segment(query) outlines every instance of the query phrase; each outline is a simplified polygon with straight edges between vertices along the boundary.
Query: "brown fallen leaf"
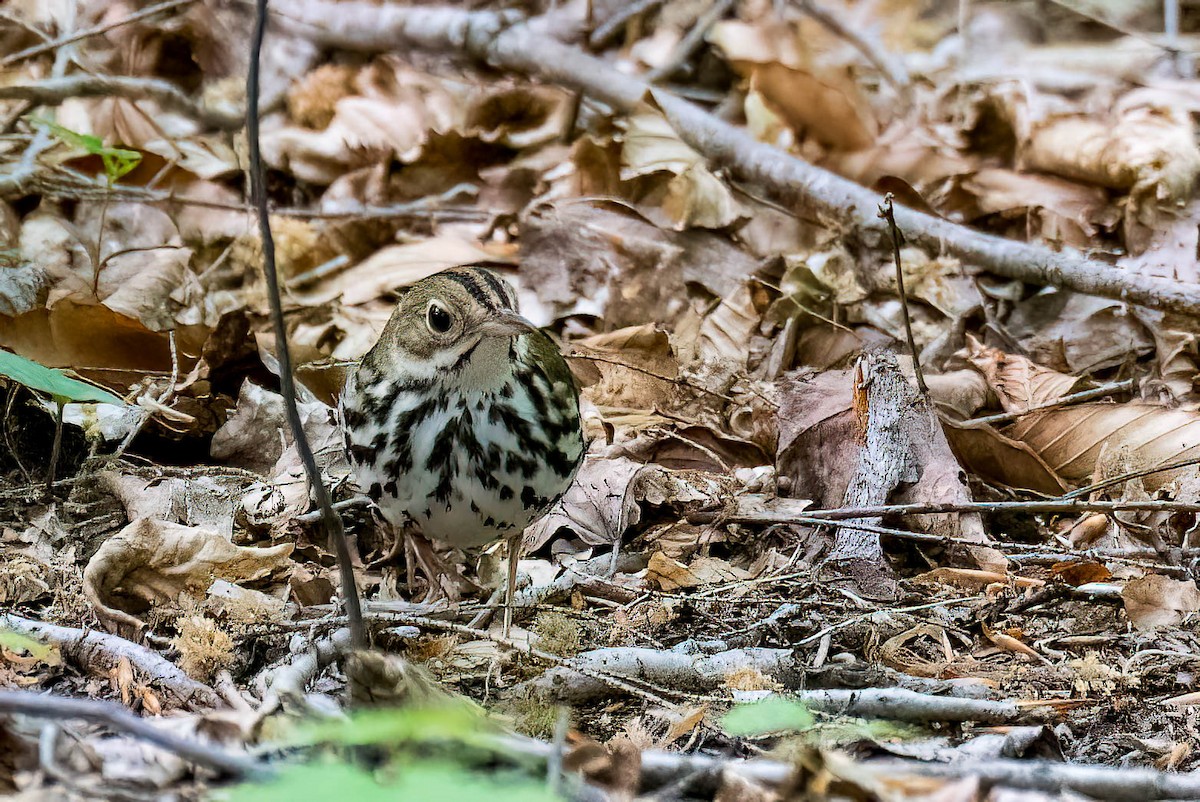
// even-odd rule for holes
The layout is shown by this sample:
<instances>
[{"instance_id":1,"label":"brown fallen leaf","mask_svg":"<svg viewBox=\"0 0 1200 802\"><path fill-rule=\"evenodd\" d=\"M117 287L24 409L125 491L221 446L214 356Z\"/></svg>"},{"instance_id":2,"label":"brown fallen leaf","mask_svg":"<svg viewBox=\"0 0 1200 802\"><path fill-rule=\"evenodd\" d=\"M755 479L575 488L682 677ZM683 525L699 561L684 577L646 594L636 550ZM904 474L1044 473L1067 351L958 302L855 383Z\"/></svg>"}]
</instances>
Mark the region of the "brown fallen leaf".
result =
<instances>
[{"instance_id":1,"label":"brown fallen leaf","mask_svg":"<svg viewBox=\"0 0 1200 802\"><path fill-rule=\"evenodd\" d=\"M1137 468L1144 469L1186 460L1200 453L1200 413L1141 403L1111 404L1091 403L1027 414L1005 432L1008 437L1026 444L1057 474L1069 482L1083 484L1091 481L1107 449L1111 453L1124 453ZM1142 478L1146 489L1152 492L1174 480L1195 473L1195 467L1155 473Z\"/></svg>"},{"instance_id":2,"label":"brown fallen leaf","mask_svg":"<svg viewBox=\"0 0 1200 802\"><path fill-rule=\"evenodd\" d=\"M650 468L645 465L625 458L609 459L590 458L585 460L563 498L547 514L532 525L525 534L526 550L536 551L559 530L565 528L589 545L607 546L619 544L626 530L640 520L641 511L636 501L634 490L639 476Z\"/></svg>"},{"instance_id":3,"label":"brown fallen leaf","mask_svg":"<svg viewBox=\"0 0 1200 802\"><path fill-rule=\"evenodd\" d=\"M1200 610L1200 591L1193 580L1175 580L1156 573L1128 582L1122 591L1126 612L1135 628L1141 631L1147 631L1162 627L1178 626L1190 615Z\"/></svg>"}]
</instances>

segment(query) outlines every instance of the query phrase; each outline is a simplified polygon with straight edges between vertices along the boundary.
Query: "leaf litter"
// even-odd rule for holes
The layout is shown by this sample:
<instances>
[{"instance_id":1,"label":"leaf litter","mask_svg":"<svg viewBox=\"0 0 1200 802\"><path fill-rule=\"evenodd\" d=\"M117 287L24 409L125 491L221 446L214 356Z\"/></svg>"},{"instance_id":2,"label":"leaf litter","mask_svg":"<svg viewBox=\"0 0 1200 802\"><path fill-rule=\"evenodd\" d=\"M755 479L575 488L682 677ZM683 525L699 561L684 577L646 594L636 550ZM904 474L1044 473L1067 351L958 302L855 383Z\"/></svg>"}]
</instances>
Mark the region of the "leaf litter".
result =
<instances>
[{"instance_id":1,"label":"leaf litter","mask_svg":"<svg viewBox=\"0 0 1200 802\"><path fill-rule=\"evenodd\" d=\"M990 273L987 265L906 244L899 252L927 399L917 393L889 247L834 220L778 205L680 136L653 95L622 115L557 86L470 66L452 53L323 46L300 26L273 27L264 56L263 142L304 426L346 521L379 656L345 655L335 558L320 532L282 409L255 222L247 206L243 135L213 121L241 111L249 8L198 1L4 63L5 84L37 84L65 72L171 82L210 114L197 116L149 91L0 102L7 121L0 158L0 343L8 360L0 456L0 687L112 701L159 726L233 750L284 744L300 719L409 700L465 698L513 731L553 744L602 798L827 799L1054 797L1052 790L1011 776L991 790L968 770L921 778L913 765L938 761L1019 758L1184 772L1196 768L1197 510L1200 494L1196 321L1184 315ZM1139 277L1195 283L1199 94L1192 68L1161 42L1157 4L970 4L964 32L956 2L707 3L676 0L628 15L596 52L614 70L666 75L663 85L786 152L979 233L1084 250ZM571 491L526 537L516 631L507 643L476 601L428 606L411 593L391 535L362 503L342 457L335 402L347 369L372 344L403 286L446 267L484 262L516 285L526 315L558 336L580 383L590 453ZM206 794L216 779L165 749L63 723L89 755L82 763L61 737L39 746L36 726L0 717L0 787L9 792L102 796L111 777L147 793ZM122 18L138 6L17 2L0 20L4 54ZM71 398L52 495L42 490L56 428L39 391ZM498 553L459 566L487 595L505 575ZM440 788L457 768L432 762L406 782ZM590 3L591 31L627 13L619 3ZM1002 503L1063 498L1059 510L1032 513ZM702 773L752 754L743 772ZM528 14L577 14L573 3Z\"/></svg>"}]
</instances>

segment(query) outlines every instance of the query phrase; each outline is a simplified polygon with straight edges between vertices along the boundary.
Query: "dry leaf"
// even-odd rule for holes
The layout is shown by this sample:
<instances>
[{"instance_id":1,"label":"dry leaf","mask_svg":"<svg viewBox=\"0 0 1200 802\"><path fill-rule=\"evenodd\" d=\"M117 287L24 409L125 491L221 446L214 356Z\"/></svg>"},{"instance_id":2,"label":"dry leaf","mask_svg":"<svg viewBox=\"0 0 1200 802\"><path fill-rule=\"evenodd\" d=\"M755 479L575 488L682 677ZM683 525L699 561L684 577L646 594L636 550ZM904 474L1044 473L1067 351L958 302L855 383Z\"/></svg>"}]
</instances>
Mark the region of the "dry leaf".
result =
<instances>
[{"instance_id":1,"label":"dry leaf","mask_svg":"<svg viewBox=\"0 0 1200 802\"><path fill-rule=\"evenodd\" d=\"M1060 373L1041 366L1022 356L1009 354L995 348L989 348L968 333L966 355L967 361L983 374L1005 412L1024 412L1031 408L1056 401L1070 393L1081 380L1077 377Z\"/></svg>"},{"instance_id":2,"label":"dry leaf","mask_svg":"<svg viewBox=\"0 0 1200 802\"><path fill-rule=\"evenodd\" d=\"M705 159L680 139L665 116L651 104L643 104L620 123L624 129L620 178L625 181L644 176L666 173L673 176L668 182L663 208L679 230L693 227L710 228L726 228L744 216L744 211L728 187L709 170Z\"/></svg>"},{"instance_id":3,"label":"dry leaf","mask_svg":"<svg viewBox=\"0 0 1200 802\"><path fill-rule=\"evenodd\" d=\"M1178 626L1190 615L1200 610L1200 591L1193 580L1177 580L1156 574L1129 581L1122 591L1126 612L1135 628L1141 631L1147 631L1162 627Z\"/></svg>"},{"instance_id":4,"label":"dry leaf","mask_svg":"<svg viewBox=\"0 0 1200 802\"><path fill-rule=\"evenodd\" d=\"M145 624L136 615L144 615L154 606L172 604L182 593L200 599L215 578L233 582L259 580L287 568L293 544L264 548L238 547L213 531L145 518L134 521L103 543L87 564L83 579L83 591L99 616L109 622L139 628Z\"/></svg>"},{"instance_id":5,"label":"dry leaf","mask_svg":"<svg viewBox=\"0 0 1200 802\"><path fill-rule=\"evenodd\" d=\"M547 515L535 522L525 533L526 549L532 551L538 549L560 529L566 528L586 543L592 545L616 545L630 526L640 521L640 511L634 493L639 475L649 467L625 458L611 459L587 458L566 493Z\"/></svg>"}]
</instances>

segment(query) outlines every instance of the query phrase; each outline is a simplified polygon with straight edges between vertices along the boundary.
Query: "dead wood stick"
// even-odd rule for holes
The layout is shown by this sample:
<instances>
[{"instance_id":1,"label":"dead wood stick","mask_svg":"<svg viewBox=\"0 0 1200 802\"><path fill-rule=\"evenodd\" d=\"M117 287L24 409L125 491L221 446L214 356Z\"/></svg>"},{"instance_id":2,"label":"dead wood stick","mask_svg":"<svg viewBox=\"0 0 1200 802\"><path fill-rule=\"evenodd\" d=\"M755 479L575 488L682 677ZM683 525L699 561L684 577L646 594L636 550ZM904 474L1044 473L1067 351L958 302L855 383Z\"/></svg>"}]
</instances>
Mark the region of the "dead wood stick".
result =
<instances>
[{"instance_id":1,"label":"dead wood stick","mask_svg":"<svg viewBox=\"0 0 1200 802\"><path fill-rule=\"evenodd\" d=\"M0 713L24 715L49 720L79 719L102 724L176 754L191 762L237 777L264 777L270 775L267 767L250 758L228 752L202 742L178 736L134 715L119 705L105 701L48 696L25 691L0 691Z\"/></svg>"},{"instance_id":2,"label":"dead wood stick","mask_svg":"<svg viewBox=\"0 0 1200 802\"><path fill-rule=\"evenodd\" d=\"M885 505L819 510L810 509L806 500L747 494L736 498L728 512L705 512L688 515L688 521L694 523L711 523L717 520L740 523L791 523L800 518L834 521L895 515L921 515L930 514L1007 512L1056 513L1141 511L1159 511L1200 513L1200 504L1168 501L1097 501L1063 500L999 502L923 503Z\"/></svg>"},{"instance_id":3,"label":"dead wood stick","mask_svg":"<svg viewBox=\"0 0 1200 802\"><path fill-rule=\"evenodd\" d=\"M899 760L874 761L864 764L866 768L880 778L894 779L897 775L907 773L927 776L952 778L967 777L978 778L987 784L1057 793L1069 790L1095 798L1121 800L1200 799L1200 772L1170 773L1147 768L1068 764L1039 760L990 759L942 763Z\"/></svg>"},{"instance_id":4,"label":"dead wood stick","mask_svg":"<svg viewBox=\"0 0 1200 802\"><path fill-rule=\"evenodd\" d=\"M381 6L362 1L300 0L279 15L279 22L323 45L362 51L389 51L401 48L461 52L497 68L572 88L625 113L635 109L652 89L644 80L619 72L612 65L554 37L577 32L579 23L552 16L520 24L520 14L441 7ZM878 193L755 139L745 131L668 92L655 89L653 96L681 138L711 161L746 182L758 185L773 199L800 216L850 228L881 242L887 226L875 217ZM1055 286L1193 316L1200 315L1200 285L1132 274L1069 249L1056 252L1042 245L1008 240L903 207L895 208L896 221L912 242L936 254L949 253L969 265L1033 284Z\"/></svg>"},{"instance_id":5,"label":"dead wood stick","mask_svg":"<svg viewBox=\"0 0 1200 802\"><path fill-rule=\"evenodd\" d=\"M46 79L38 82L0 86L0 99L29 101L38 105L55 105L74 97L122 97L133 100L150 98L164 107L193 117L205 125L224 130L238 129L242 124L243 117L241 109L226 112L201 105L172 83L159 79L123 76L86 75L73 75Z\"/></svg>"},{"instance_id":6,"label":"dead wood stick","mask_svg":"<svg viewBox=\"0 0 1200 802\"><path fill-rule=\"evenodd\" d=\"M212 688L191 678L175 665L156 652L115 635L39 622L12 614L0 615L0 629L8 629L53 644L62 652L63 656L88 674L103 677L123 658L128 659L131 665L154 685L168 691L182 703L190 708L205 709L220 705L220 698Z\"/></svg>"},{"instance_id":7,"label":"dead wood stick","mask_svg":"<svg viewBox=\"0 0 1200 802\"><path fill-rule=\"evenodd\" d=\"M893 782L897 776L907 774L952 778L977 777L990 785L1051 792L1070 790L1103 799L1136 799L1143 800L1200 798L1200 772L1173 773L1144 768L1070 764L1045 760L964 759L949 763L896 759L854 762L848 759L840 766L854 772L865 770L879 779ZM645 750L641 754L641 778L646 787L656 787L682 776L707 773L717 779L724 769L772 787L779 786L793 776L791 764L767 759L741 760L698 754ZM520 736L509 736L497 740L509 751L546 761L553 745ZM715 791L716 779L708 791Z\"/></svg>"}]
</instances>

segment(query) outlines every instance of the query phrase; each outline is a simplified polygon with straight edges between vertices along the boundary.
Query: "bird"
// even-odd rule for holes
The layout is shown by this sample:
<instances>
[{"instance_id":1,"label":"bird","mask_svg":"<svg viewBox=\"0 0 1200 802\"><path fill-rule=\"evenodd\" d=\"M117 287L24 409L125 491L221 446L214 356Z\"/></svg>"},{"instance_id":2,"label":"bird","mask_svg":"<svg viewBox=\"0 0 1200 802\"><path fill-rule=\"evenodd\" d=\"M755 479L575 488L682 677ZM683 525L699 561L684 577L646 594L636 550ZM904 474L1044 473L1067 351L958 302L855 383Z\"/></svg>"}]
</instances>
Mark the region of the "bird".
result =
<instances>
[{"instance_id":1,"label":"bird","mask_svg":"<svg viewBox=\"0 0 1200 802\"><path fill-rule=\"evenodd\" d=\"M384 520L404 536L430 582L431 593L447 566L434 560L429 541L470 552L507 540L508 562L503 631L508 635L523 529L546 513L567 491L586 451L580 413L578 387L561 350L547 334L520 315L516 293L511 284L485 266L463 266L440 271L401 290L395 308L376 342L349 377L340 400L346 454L358 485L378 508ZM407 570L411 587L414 567L410 558Z\"/></svg>"}]
</instances>

